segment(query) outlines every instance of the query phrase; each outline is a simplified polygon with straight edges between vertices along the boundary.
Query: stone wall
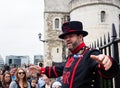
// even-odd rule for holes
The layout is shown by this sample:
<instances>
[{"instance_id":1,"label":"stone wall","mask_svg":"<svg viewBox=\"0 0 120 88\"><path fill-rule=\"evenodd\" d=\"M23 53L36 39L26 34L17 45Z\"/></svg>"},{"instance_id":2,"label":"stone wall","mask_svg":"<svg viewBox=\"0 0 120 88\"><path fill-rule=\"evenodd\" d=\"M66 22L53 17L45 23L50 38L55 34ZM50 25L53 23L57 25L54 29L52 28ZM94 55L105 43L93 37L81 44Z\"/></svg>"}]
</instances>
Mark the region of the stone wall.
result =
<instances>
[{"instance_id":1,"label":"stone wall","mask_svg":"<svg viewBox=\"0 0 120 88\"><path fill-rule=\"evenodd\" d=\"M69 4L68 3L72 0L44 0L45 6L45 12L69 12Z\"/></svg>"},{"instance_id":2,"label":"stone wall","mask_svg":"<svg viewBox=\"0 0 120 88\"><path fill-rule=\"evenodd\" d=\"M64 16L68 14L66 13L45 13L45 27L44 34L45 32L44 36L45 34L45 40L47 40L47 42L45 44L45 49L44 47L45 55L45 59L44 57L45 61L45 65L52 65L52 61L58 62L62 62L63 60L62 55L63 57L62 53L63 55L63 41L57 37L61 34L61 25L62 25ZM61 23L60 27L59 29L55 29L54 26L54 20L55 18L59 18L60 20L60 25ZM58 53L57 51L58 49Z\"/></svg>"}]
</instances>

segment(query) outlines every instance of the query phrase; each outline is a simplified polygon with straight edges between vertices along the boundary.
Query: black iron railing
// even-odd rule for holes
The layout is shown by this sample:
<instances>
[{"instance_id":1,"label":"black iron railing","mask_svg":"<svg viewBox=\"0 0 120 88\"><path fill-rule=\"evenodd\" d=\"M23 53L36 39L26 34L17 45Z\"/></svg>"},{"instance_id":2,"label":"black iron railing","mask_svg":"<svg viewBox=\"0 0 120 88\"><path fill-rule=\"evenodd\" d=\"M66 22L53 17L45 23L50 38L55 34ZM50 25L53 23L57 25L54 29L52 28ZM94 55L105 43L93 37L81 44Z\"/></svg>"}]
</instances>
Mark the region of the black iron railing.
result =
<instances>
[{"instance_id":1,"label":"black iron railing","mask_svg":"<svg viewBox=\"0 0 120 88\"><path fill-rule=\"evenodd\" d=\"M109 32L106 38L105 34L103 38L101 36L99 40L98 38L97 41L96 41L89 46L93 48L98 48L101 52L112 57L120 64L119 59L120 61L120 55L119 57L120 51L120 24L119 27L119 33L117 37L117 35L116 28L115 30L115 26L116 25L112 24L112 32L110 37L110 33ZM107 79L101 78L101 83L102 81L101 85L101 88L120 88L120 71L118 75L118 76L112 79Z\"/></svg>"}]
</instances>

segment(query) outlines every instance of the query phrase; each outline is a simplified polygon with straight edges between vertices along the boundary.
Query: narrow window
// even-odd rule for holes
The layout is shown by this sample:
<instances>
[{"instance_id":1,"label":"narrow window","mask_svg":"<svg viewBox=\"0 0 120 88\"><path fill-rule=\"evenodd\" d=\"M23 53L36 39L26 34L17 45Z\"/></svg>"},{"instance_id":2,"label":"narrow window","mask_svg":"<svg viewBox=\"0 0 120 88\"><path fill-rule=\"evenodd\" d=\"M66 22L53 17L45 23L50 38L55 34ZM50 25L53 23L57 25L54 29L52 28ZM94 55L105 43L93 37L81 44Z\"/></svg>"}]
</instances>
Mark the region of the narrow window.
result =
<instances>
[{"instance_id":1,"label":"narrow window","mask_svg":"<svg viewBox=\"0 0 120 88\"><path fill-rule=\"evenodd\" d=\"M55 28L59 28L59 19L57 17L55 20Z\"/></svg>"},{"instance_id":2,"label":"narrow window","mask_svg":"<svg viewBox=\"0 0 120 88\"><path fill-rule=\"evenodd\" d=\"M70 16L67 16L67 20L69 23L70 19Z\"/></svg>"},{"instance_id":3,"label":"narrow window","mask_svg":"<svg viewBox=\"0 0 120 88\"><path fill-rule=\"evenodd\" d=\"M59 53L59 48L57 48L57 53Z\"/></svg>"},{"instance_id":4,"label":"narrow window","mask_svg":"<svg viewBox=\"0 0 120 88\"><path fill-rule=\"evenodd\" d=\"M9 64L12 64L12 59L9 59Z\"/></svg>"},{"instance_id":5,"label":"narrow window","mask_svg":"<svg viewBox=\"0 0 120 88\"><path fill-rule=\"evenodd\" d=\"M105 22L105 15L106 15L105 11L101 11L101 22Z\"/></svg>"}]
</instances>

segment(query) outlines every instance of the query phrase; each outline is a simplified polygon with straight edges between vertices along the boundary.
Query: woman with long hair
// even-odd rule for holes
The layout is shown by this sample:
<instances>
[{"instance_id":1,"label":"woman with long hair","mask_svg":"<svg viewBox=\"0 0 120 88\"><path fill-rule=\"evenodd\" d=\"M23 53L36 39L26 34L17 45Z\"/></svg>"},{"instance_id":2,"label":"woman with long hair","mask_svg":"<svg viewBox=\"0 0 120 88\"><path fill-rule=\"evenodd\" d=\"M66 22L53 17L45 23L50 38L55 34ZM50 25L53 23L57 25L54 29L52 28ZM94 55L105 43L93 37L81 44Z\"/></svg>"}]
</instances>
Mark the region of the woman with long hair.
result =
<instances>
[{"instance_id":1,"label":"woman with long hair","mask_svg":"<svg viewBox=\"0 0 120 88\"><path fill-rule=\"evenodd\" d=\"M10 87L8 88L30 88L30 85L28 81L26 76L26 72L25 69L21 68L18 68L16 72L16 80L11 82Z\"/></svg>"},{"instance_id":2,"label":"woman with long hair","mask_svg":"<svg viewBox=\"0 0 120 88\"><path fill-rule=\"evenodd\" d=\"M11 82L11 76L9 72L5 72L3 75L2 80L2 88L9 88L9 86Z\"/></svg>"},{"instance_id":3,"label":"woman with long hair","mask_svg":"<svg viewBox=\"0 0 120 88\"><path fill-rule=\"evenodd\" d=\"M11 74L9 72L5 72L3 75L2 80L2 88L9 88L9 86L11 82Z\"/></svg>"}]
</instances>

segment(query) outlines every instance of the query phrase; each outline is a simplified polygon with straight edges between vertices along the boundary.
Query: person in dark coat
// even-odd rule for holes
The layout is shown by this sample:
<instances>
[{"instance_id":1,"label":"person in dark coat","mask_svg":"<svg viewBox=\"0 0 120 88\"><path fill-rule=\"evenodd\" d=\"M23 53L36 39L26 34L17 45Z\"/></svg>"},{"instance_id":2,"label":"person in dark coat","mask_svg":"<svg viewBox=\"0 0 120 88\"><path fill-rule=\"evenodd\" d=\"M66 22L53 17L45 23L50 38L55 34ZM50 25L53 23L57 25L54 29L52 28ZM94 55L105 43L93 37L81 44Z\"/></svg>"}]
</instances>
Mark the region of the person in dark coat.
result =
<instances>
[{"instance_id":1,"label":"person in dark coat","mask_svg":"<svg viewBox=\"0 0 120 88\"><path fill-rule=\"evenodd\" d=\"M104 77L105 78L110 78L115 77L118 73L118 68L119 70L118 63L111 57L103 54L102 55L100 51L96 49L92 49L86 46L86 45L84 42L83 38L88 35L88 32L83 30L83 27L82 22L76 21L69 21L71 22L67 22L62 25L62 32L64 32L60 35L59 36L60 39L63 39L70 52L70 54L67 59L66 62L61 63L61 65L57 66L49 67L45 67L39 68L41 67L31 66L29 70L30 71L34 71L39 72L43 74L45 74L50 78L55 78L61 76L62 76L62 88L100 88L100 76ZM94 77L94 82L93 80Z\"/></svg>"}]
</instances>

